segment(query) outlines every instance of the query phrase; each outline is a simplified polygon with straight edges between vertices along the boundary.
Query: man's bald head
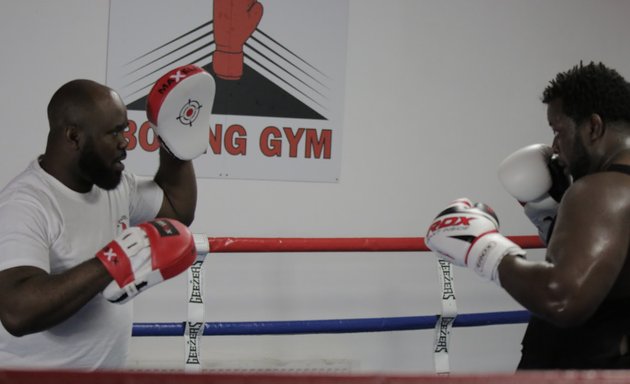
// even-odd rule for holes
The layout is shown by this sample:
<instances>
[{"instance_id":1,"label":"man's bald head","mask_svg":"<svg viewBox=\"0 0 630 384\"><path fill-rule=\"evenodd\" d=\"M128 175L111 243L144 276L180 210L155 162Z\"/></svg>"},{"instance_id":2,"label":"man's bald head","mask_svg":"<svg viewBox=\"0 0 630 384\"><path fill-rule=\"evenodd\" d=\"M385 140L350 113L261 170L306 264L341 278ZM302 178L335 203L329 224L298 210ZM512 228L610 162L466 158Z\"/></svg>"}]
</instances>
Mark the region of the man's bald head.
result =
<instances>
[{"instance_id":1,"label":"man's bald head","mask_svg":"<svg viewBox=\"0 0 630 384\"><path fill-rule=\"evenodd\" d=\"M92 119L95 112L99 111L99 107L102 102L112 98L113 90L108 87L91 80L81 79L77 79L69 82L60 87L53 95L48 105L47 111L50 128L52 133L70 125L81 126Z\"/></svg>"}]
</instances>

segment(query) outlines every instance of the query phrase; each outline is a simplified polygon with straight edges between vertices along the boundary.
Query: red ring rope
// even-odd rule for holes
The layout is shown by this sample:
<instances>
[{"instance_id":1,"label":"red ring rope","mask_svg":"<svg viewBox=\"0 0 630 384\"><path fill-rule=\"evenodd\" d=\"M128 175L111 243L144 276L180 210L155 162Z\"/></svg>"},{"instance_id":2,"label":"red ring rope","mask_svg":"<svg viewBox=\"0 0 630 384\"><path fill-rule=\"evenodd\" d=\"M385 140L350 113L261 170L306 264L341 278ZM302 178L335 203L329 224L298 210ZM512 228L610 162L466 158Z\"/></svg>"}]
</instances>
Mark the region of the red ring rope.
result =
<instances>
[{"instance_id":1,"label":"red ring rope","mask_svg":"<svg viewBox=\"0 0 630 384\"><path fill-rule=\"evenodd\" d=\"M208 239L211 253L236 253L259 252L401 252L405 251L414 252L423 252L430 251L421 237L398 237L386 238L382 237L368 238L260 238L212 237ZM525 249L545 248L538 236L508 236L509 239Z\"/></svg>"}]
</instances>

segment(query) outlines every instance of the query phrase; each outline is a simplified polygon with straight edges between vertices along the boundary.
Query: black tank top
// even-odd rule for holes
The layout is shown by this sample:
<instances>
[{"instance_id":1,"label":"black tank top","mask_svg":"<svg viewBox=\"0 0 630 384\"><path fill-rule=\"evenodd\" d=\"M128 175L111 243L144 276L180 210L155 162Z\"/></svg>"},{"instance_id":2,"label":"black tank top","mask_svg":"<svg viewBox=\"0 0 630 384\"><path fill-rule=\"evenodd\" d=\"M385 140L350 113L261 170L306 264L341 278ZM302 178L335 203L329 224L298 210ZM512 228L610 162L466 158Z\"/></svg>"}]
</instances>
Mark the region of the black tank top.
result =
<instances>
[{"instance_id":1,"label":"black tank top","mask_svg":"<svg viewBox=\"0 0 630 384\"><path fill-rule=\"evenodd\" d=\"M630 165L620 164L613 164L609 166L606 171L611 171L624 173L630 175Z\"/></svg>"},{"instance_id":2,"label":"black tank top","mask_svg":"<svg viewBox=\"0 0 630 384\"><path fill-rule=\"evenodd\" d=\"M584 324L578 327L560 328L535 316L530 318L522 343L522 356L518 366L518 370L536 369L540 370L549 369L630 369L630 352L621 353L620 346L624 338L630 342L630 297L613 301L605 301L591 318ZM605 171L618 172L630 175L630 166L622 164L612 164Z\"/></svg>"},{"instance_id":3,"label":"black tank top","mask_svg":"<svg viewBox=\"0 0 630 384\"><path fill-rule=\"evenodd\" d=\"M611 164L606 170L606 172L610 171L611 172L617 172L624 173L628 175L630 175L630 165L620 164ZM549 244L549 241L553 232L553 230L555 223L555 217L554 217L550 226L546 239L544 239L546 244Z\"/></svg>"}]
</instances>

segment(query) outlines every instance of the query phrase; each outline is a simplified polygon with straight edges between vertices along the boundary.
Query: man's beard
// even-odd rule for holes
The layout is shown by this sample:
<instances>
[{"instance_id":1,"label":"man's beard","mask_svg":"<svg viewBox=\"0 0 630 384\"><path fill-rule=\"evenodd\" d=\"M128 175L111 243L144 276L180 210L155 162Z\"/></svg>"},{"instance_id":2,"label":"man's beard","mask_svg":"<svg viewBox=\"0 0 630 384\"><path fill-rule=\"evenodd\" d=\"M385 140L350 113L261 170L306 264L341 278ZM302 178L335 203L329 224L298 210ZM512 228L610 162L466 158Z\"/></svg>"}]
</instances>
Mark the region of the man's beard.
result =
<instances>
[{"instance_id":1,"label":"man's beard","mask_svg":"<svg viewBox=\"0 0 630 384\"><path fill-rule=\"evenodd\" d=\"M573 154L573 161L571 162L570 171L574 181L575 181L589 173L591 162L588 155L585 147L583 143L578 136L576 136L572 150Z\"/></svg>"},{"instance_id":2,"label":"man's beard","mask_svg":"<svg viewBox=\"0 0 630 384\"><path fill-rule=\"evenodd\" d=\"M113 169L104 162L95 152L93 144L89 143L80 154L79 161L79 168L90 181L99 187L108 190L116 188L120 182L122 173Z\"/></svg>"}]
</instances>

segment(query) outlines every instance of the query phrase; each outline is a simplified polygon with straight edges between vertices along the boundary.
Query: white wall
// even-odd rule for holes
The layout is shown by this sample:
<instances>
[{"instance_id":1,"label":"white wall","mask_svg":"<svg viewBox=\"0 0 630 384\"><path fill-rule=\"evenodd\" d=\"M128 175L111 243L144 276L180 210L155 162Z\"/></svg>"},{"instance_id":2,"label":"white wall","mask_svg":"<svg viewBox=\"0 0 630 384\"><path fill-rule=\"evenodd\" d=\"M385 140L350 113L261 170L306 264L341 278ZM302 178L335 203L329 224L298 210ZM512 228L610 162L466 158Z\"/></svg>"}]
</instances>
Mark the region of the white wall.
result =
<instances>
[{"instance_id":1,"label":"white wall","mask_svg":"<svg viewBox=\"0 0 630 384\"><path fill-rule=\"evenodd\" d=\"M200 179L199 208L193 230L215 236L306 237L422 236L435 213L453 198L465 196L490 203L500 215L505 235L534 234L516 203L504 193L496 177L496 165L514 149L533 142L549 142L551 137L539 95L552 76L580 61L601 60L630 78L629 24L630 2L619 0L449 0L388 1L350 0L349 32L342 171L338 184ZM428 315L440 311L434 256L428 254L216 254L206 261L207 321L287 320ZM44 109L53 91L64 82L80 76L105 81L109 2L105 0L6 0L0 3L0 34L2 42L0 115L5 119L0 144L0 183L4 185L44 148L47 129ZM308 367L310 363L362 372L422 373L432 371L432 330L366 334L204 338L203 355L207 367ZM454 329L452 340L452 370L456 372L512 371L518 362L522 325ZM186 314L184 277L153 288L136 299L136 321L184 321ZM467 270L456 269L459 313L521 309L502 290L480 280ZM182 338L134 338L129 366L181 367L184 347ZM530 252L533 259L542 257L541 252Z\"/></svg>"}]
</instances>

